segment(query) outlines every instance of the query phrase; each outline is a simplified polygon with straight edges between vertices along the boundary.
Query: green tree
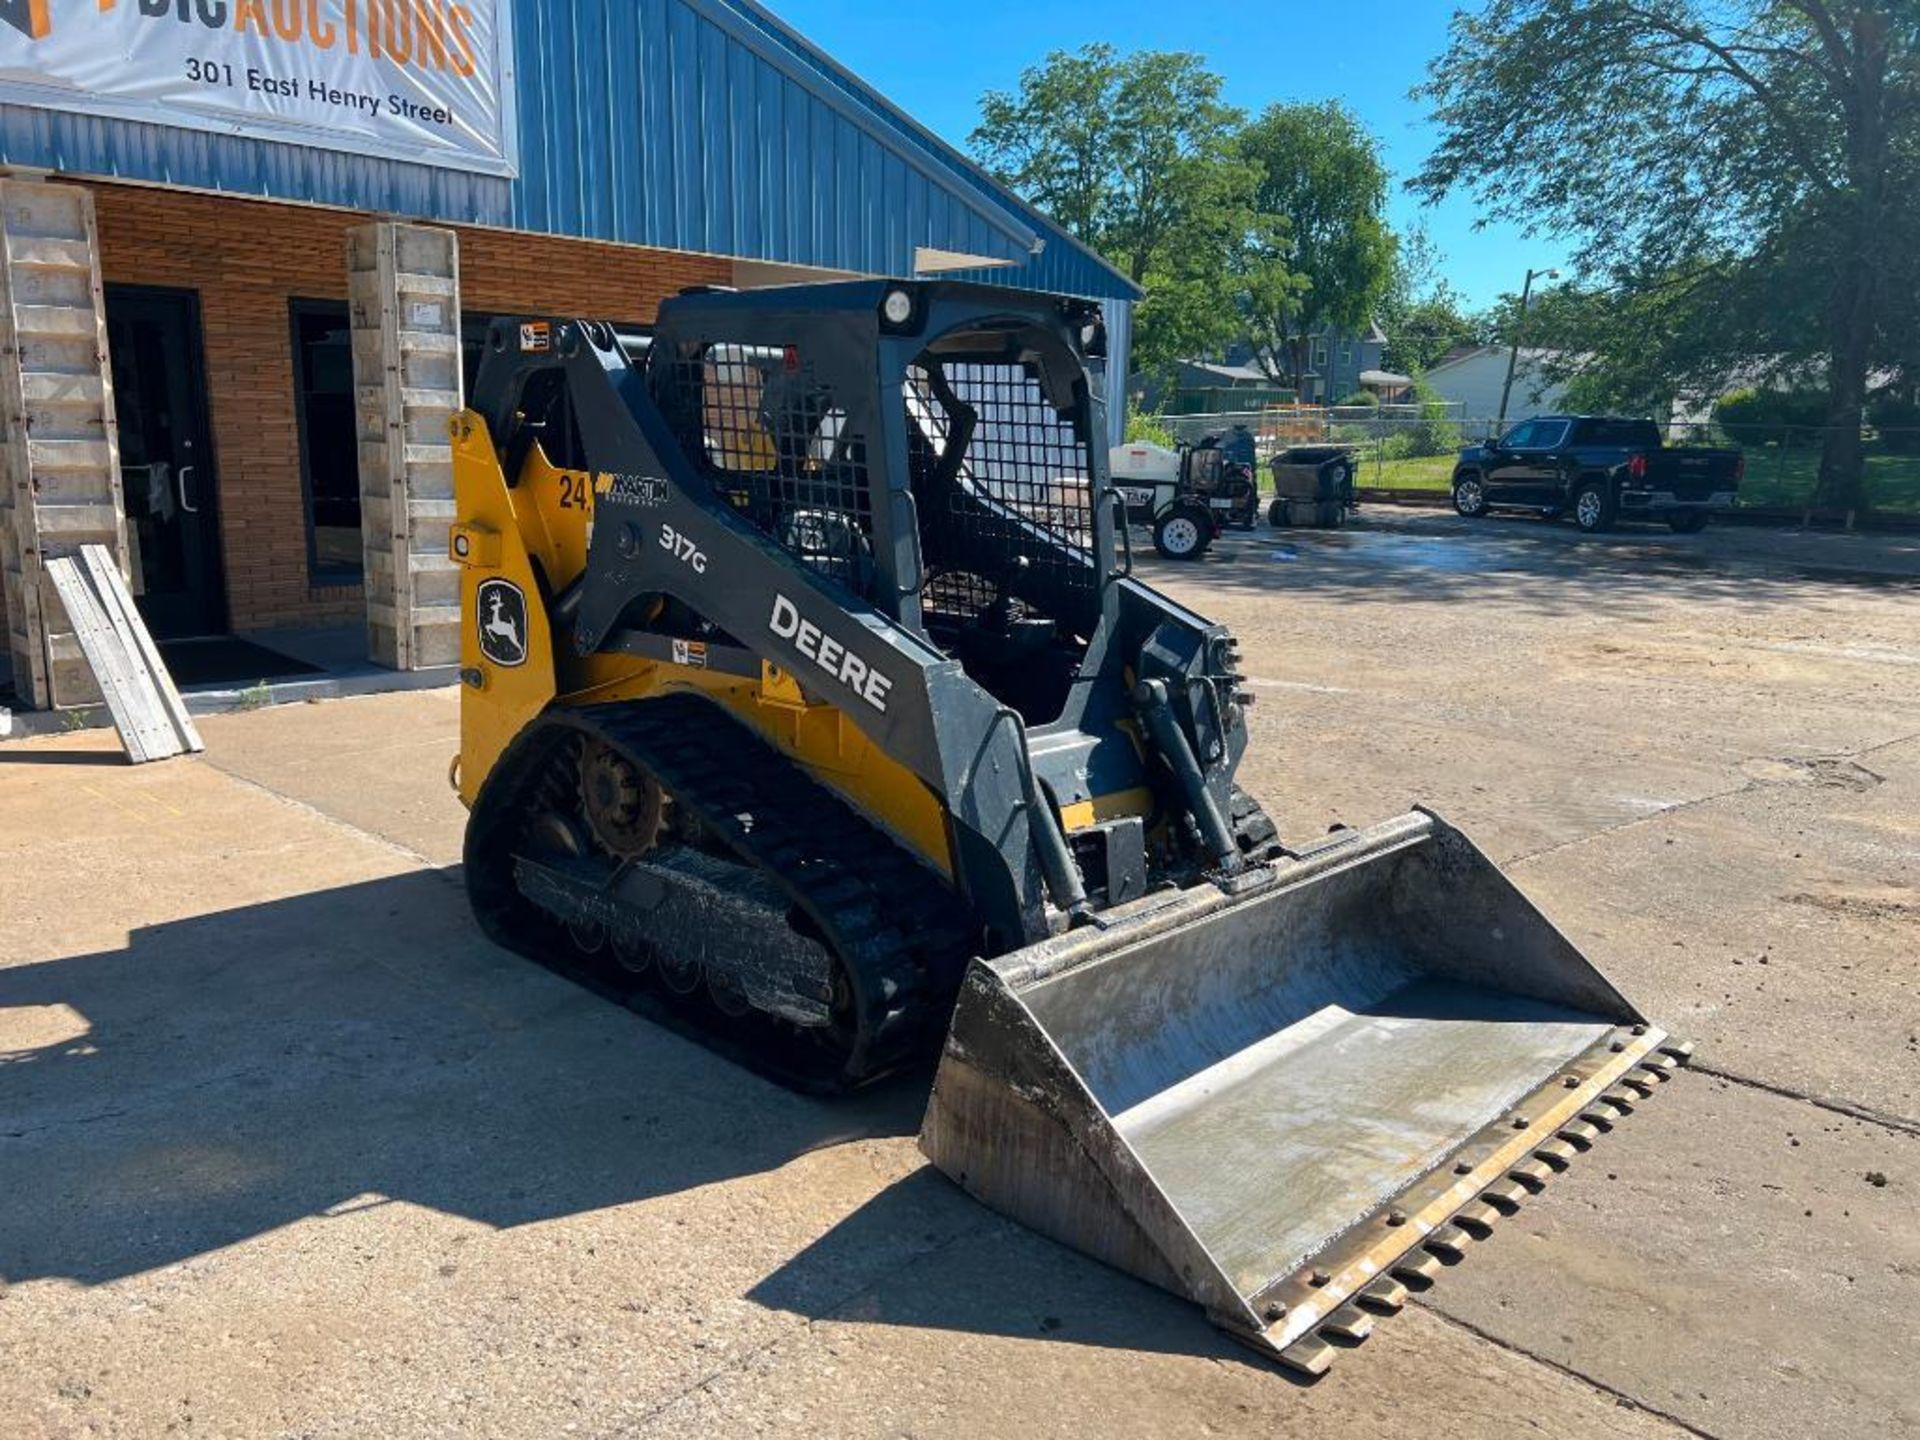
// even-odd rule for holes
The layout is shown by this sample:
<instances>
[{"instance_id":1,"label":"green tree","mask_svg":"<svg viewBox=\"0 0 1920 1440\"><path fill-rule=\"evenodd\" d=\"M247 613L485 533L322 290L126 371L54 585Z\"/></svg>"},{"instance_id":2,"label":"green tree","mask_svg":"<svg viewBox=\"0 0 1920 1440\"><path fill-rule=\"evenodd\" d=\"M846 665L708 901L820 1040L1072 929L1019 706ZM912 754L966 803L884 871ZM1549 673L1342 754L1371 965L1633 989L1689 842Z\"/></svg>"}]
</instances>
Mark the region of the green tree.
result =
<instances>
[{"instance_id":1,"label":"green tree","mask_svg":"<svg viewBox=\"0 0 1920 1440\"><path fill-rule=\"evenodd\" d=\"M1433 367L1453 350L1488 343L1486 318L1467 312L1456 293L1447 287L1406 304L1385 309L1379 320L1388 339L1382 362L1391 371L1416 376Z\"/></svg>"},{"instance_id":2,"label":"green tree","mask_svg":"<svg viewBox=\"0 0 1920 1440\"><path fill-rule=\"evenodd\" d=\"M1220 100L1221 82L1195 54L1146 51L1121 56L1111 45L1093 43L1076 52L1055 52L1022 73L1017 91L988 93L981 102L981 122L969 138L974 153L992 173L1142 285L1147 293L1136 314L1134 357L1139 368L1166 370L1174 359L1204 352L1232 337L1237 261L1254 223L1251 210L1256 172L1239 154L1236 136L1245 116Z\"/></svg>"},{"instance_id":3,"label":"green tree","mask_svg":"<svg viewBox=\"0 0 1920 1440\"><path fill-rule=\"evenodd\" d=\"M1412 185L1431 200L1465 189L1489 214L1575 241L1580 275L1612 299L1591 308L1596 359L1635 344L1670 367L1663 388L1707 388L1761 357L1784 368L1825 366L1829 419L1820 467L1820 499L1849 513L1864 507L1861 420L1871 370L1913 355L1912 297L1920 270L1912 240L1920 239L1920 9L1909 0L1489 0L1477 14L1456 14L1450 43L1423 88L1443 137Z\"/></svg>"},{"instance_id":4,"label":"green tree","mask_svg":"<svg viewBox=\"0 0 1920 1440\"><path fill-rule=\"evenodd\" d=\"M1124 438L1128 443L1147 442L1169 449L1177 449L1178 438L1167 425L1163 416L1143 411L1130 396L1127 403Z\"/></svg>"},{"instance_id":5,"label":"green tree","mask_svg":"<svg viewBox=\"0 0 1920 1440\"><path fill-rule=\"evenodd\" d=\"M1384 217L1388 175L1375 140L1345 106L1332 102L1270 105L1240 136L1241 151L1260 171L1252 208L1257 219L1250 228L1241 305L1246 338L1271 378L1301 390L1310 359L1310 338L1331 328L1354 330L1366 324L1392 281L1395 243Z\"/></svg>"},{"instance_id":6,"label":"green tree","mask_svg":"<svg viewBox=\"0 0 1920 1440\"><path fill-rule=\"evenodd\" d=\"M1805 284L1756 260L1725 260L1658 271L1618 272L1606 287L1570 283L1535 291L1522 331L1518 295L1504 295L1487 316L1493 343L1507 345L1518 335L1526 346L1541 352L1534 368L1543 378L1564 385L1573 408L1662 415L1678 401L1709 399L1736 377L1741 385L1804 383L1810 365L1802 354L1777 349L1780 337L1820 333L1818 307Z\"/></svg>"},{"instance_id":7,"label":"green tree","mask_svg":"<svg viewBox=\"0 0 1920 1440\"><path fill-rule=\"evenodd\" d=\"M1440 274L1440 256L1423 227L1416 225L1397 235L1392 275L1373 313L1388 339L1382 360L1387 369L1417 377L1455 348L1490 343L1489 317L1469 312L1463 299Z\"/></svg>"}]
</instances>

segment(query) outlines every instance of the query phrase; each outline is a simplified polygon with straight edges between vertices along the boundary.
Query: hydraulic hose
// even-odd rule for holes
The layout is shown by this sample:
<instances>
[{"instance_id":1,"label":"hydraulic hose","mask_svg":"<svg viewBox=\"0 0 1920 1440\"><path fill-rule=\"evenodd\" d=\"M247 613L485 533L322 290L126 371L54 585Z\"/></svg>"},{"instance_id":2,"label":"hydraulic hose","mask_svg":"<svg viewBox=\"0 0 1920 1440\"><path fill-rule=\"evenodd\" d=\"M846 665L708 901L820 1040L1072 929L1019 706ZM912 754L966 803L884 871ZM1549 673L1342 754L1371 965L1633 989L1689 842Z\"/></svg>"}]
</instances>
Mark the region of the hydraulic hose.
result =
<instances>
[{"instance_id":1,"label":"hydraulic hose","mask_svg":"<svg viewBox=\"0 0 1920 1440\"><path fill-rule=\"evenodd\" d=\"M1242 859L1230 828L1206 784L1205 777L1192 748L1171 707L1166 682L1156 679L1139 682L1134 688L1133 699L1140 710L1149 735L1170 764L1187 807L1210 854L1222 869L1237 869Z\"/></svg>"},{"instance_id":2,"label":"hydraulic hose","mask_svg":"<svg viewBox=\"0 0 1920 1440\"><path fill-rule=\"evenodd\" d=\"M998 718L1013 725L1019 738L1017 749L1030 831L1048 894L1057 908L1078 920L1090 913L1084 885L1052 806L1032 769L1022 718L1009 707L1001 707Z\"/></svg>"}]
</instances>

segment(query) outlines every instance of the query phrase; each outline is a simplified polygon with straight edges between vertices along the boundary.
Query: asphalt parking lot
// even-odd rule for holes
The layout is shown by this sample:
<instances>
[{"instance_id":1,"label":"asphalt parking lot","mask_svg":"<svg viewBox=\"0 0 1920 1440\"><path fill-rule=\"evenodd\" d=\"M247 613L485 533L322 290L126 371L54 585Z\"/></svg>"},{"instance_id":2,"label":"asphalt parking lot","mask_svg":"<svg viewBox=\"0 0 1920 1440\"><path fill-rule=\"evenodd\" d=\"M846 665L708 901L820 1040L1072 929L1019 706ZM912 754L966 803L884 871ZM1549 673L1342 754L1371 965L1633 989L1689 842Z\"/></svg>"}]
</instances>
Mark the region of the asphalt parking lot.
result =
<instances>
[{"instance_id":1,"label":"asphalt parking lot","mask_svg":"<svg viewBox=\"0 0 1920 1440\"><path fill-rule=\"evenodd\" d=\"M457 740L457 697L443 690L268 709L206 720L206 756L132 769L98 731L0 747L0 1434L36 1435L1003 1435L1892 1436L1920 1434L1911 1370L1920 1254L1920 539L1738 530L1587 537L1538 522L1370 510L1357 529L1229 535L1203 564L1139 569L1240 634L1257 701L1246 783L1296 836L1428 805L1471 834L1632 999L1699 1046L1696 1063L1316 1385L1299 1385L1219 1336L1190 1307L998 1220L924 1166L912 1141L925 1091L909 1081L839 1104L782 1092L480 940L456 878L462 816L444 781Z\"/></svg>"}]
</instances>

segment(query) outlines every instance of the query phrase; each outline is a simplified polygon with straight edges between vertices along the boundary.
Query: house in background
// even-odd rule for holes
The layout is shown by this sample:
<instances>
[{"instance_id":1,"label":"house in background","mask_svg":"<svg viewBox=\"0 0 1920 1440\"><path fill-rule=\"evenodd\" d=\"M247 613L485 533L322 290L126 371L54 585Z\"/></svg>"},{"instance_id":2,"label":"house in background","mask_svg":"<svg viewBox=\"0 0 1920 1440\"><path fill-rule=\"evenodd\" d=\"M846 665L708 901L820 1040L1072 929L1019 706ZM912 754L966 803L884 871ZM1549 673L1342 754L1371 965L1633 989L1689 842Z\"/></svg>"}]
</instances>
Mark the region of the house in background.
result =
<instances>
[{"instance_id":1,"label":"house in background","mask_svg":"<svg viewBox=\"0 0 1920 1440\"><path fill-rule=\"evenodd\" d=\"M1369 323L1365 335L1336 330L1315 335L1308 342L1307 366L1298 390L1276 379L1260 364L1252 347L1244 342L1230 346L1220 359L1178 361L1171 384L1136 375L1130 389L1145 410L1175 414L1225 413L1256 410L1278 404L1331 405L1361 390L1370 390L1385 402L1400 399L1412 383L1411 378L1386 371L1381 365L1387 338L1377 324ZM1284 374L1285 367L1277 365L1271 368Z\"/></svg>"},{"instance_id":2,"label":"house in background","mask_svg":"<svg viewBox=\"0 0 1920 1440\"><path fill-rule=\"evenodd\" d=\"M1294 390L1277 382L1249 358L1229 359L1225 361L1179 360L1171 385L1145 386L1145 407L1173 415L1254 411L1278 404L1292 404L1297 398ZM1246 347L1239 347L1239 356L1247 357Z\"/></svg>"},{"instance_id":3,"label":"house in background","mask_svg":"<svg viewBox=\"0 0 1920 1440\"><path fill-rule=\"evenodd\" d=\"M1376 322L1369 322L1363 334L1331 329L1309 338L1307 372L1302 376L1301 399L1311 404L1331 405L1363 390L1372 390L1383 399L1391 398L1380 391L1401 391L1412 383L1409 377L1393 375L1385 370L1382 362L1388 338Z\"/></svg>"},{"instance_id":4,"label":"house in background","mask_svg":"<svg viewBox=\"0 0 1920 1440\"><path fill-rule=\"evenodd\" d=\"M1383 399L1411 385L1410 377L1394 375L1384 369L1383 358L1388 339L1377 323L1369 322L1363 334L1333 328L1308 337L1305 367L1297 397L1302 404L1331 405L1362 390L1372 390ZM1224 359L1228 367L1243 367L1262 374L1251 347L1243 343L1229 348ZM1286 366L1275 366L1284 373Z\"/></svg>"},{"instance_id":5,"label":"house in background","mask_svg":"<svg viewBox=\"0 0 1920 1440\"><path fill-rule=\"evenodd\" d=\"M1438 398L1456 407L1460 417L1469 422L1492 421L1499 413L1511 350L1504 346L1481 346L1460 349L1450 353L1426 372L1424 380ZM1565 402L1565 386L1549 380L1542 367L1559 357L1556 351L1522 348L1519 353L1506 415L1509 422L1562 409Z\"/></svg>"}]
</instances>

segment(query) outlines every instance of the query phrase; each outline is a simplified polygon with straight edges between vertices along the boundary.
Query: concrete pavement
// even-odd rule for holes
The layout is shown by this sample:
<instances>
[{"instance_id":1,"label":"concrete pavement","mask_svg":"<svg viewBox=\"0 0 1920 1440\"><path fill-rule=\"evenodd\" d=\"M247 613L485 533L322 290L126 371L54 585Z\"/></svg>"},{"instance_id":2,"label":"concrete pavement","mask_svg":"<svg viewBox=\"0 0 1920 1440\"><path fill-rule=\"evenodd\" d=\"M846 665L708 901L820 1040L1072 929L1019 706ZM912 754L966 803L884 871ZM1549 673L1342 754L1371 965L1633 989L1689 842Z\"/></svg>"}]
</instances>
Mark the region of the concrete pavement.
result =
<instances>
[{"instance_id":1,"label":"concrete pavement","mask_svg":"<svg viewBox=\"0 0 1920 1440\"><path fill-rule=\"evenodd\" d=\"M1627 535L1590 543L1540 524L1419 515L1338 534L1232 536L1204 566L1141 568L1239 633L1260 694L1248 781L1294 834L1381 817L1419 798L1470 830L1632 997L1702 1045L1698 1062L1316 1386L1300 1387L1223 1340L1186 1306L998 1220L925 1168L911 1142L923 1096L908 1082L838 1105L786 1094L478 939L456 879L461 813L444 783L458 723L451 691L328 702L205 719L205 758L130 769L97 732L0 748L0 1410L8 1435L682 1435L1387 1434L1736 1437L1920 1433L1906 1367L1920 1274L1920 700L1920 563L1893 541L1814 557L1788 537Z\"/></svg>"}]
</instances>

